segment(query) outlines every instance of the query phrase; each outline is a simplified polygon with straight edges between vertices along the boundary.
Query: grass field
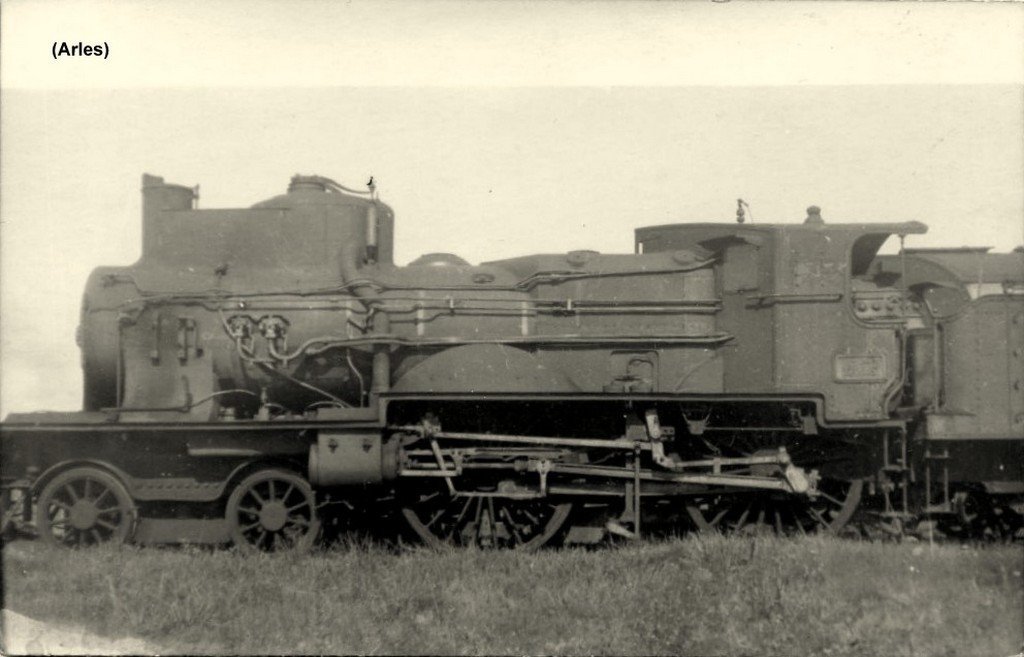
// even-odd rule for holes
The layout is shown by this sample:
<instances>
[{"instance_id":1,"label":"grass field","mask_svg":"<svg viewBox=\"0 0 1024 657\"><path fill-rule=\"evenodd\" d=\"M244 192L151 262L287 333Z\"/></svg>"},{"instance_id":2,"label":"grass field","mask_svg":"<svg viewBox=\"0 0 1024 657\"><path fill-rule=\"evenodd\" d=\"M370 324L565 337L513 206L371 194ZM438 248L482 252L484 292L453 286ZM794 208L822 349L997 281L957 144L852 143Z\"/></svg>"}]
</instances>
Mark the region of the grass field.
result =
<instances>
[{"instance_id":1,"label":"grass field","mask_svg":"<svg viewBox=\"0 0 1024 657\"><path fill-rule=\"evenodd\" d=\"M552 550L534 554L412 550L397 552L366 545L345 546L298 557L184 549L109 548L67 552L28 541L4 546L5 607L38 620L80 624L101 635L140 637L164 653L549 654L816 655L969 655L1007 657L1020 651L1024 633L1024 590L1021 548L855 542L824 538L725 538L712 535L594 550Z\"/></svg>"}]
</instances>

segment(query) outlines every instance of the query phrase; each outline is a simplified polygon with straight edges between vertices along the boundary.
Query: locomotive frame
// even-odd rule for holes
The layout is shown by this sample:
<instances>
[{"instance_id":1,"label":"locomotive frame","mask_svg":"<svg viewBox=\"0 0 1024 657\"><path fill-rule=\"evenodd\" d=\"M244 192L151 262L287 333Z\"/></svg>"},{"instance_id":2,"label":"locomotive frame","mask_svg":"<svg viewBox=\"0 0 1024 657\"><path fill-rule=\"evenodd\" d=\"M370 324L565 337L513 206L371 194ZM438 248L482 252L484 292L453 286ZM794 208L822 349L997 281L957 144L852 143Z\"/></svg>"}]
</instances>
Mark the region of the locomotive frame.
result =
<instances>
[{"instance_id":1,"label":"locomotive frame","mask_svg":"<svg viewBox=\"0 0 1024 657\"><path fill-rule=\"evenodd\" d=\"M195 189L143 176L143 258L133 267L96 269L87 286L79 335L86 386L83 412L14 414L1 425L5 530L30 523L50 543L80 545L109 541L233 543L245 549L307 549L330 509L395 507L412 532L426 543L533 549L556 540L591 543L610 534L637 537L658 517L706 530L840 531L861 507L897 531L925 516L952 532L1012 535L1019 532L1024 479L1024 400L1013 392L1024 378L1024 266L1017 254L977 254L997 279L967 282L957 254L903 249L898 257L876 255L886 238L925 232L924 224L825 224L814 207L803 224L679 224L638 229L633 255L604 255L587 251L525 257L473 266L450 254L430 254L402 268L392 264L394 215L371 188L362 193L317 176L295 176L287 193L243 210L195 210ZM1005 337L969 354L961 335L984 324ZM994 405L976 394L978 382L1005 401Z\"/></svg>"}]
</instances>

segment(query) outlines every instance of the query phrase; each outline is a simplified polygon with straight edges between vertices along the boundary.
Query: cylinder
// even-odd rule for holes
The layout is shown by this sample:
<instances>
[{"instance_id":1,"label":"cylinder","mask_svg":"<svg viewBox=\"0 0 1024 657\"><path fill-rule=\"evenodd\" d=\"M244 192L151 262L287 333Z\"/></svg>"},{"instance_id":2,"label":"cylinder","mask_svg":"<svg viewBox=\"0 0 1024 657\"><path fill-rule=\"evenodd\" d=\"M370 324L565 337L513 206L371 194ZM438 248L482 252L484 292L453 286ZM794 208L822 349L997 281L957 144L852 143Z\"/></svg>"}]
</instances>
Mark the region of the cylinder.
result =
<instances>
[{"instance_id":1,"label":"cylinder","mask_svg":"<svg viewBox=\"0 0 1024 657\"><path fill-rule=\"evenodd\" d=\"M358 432L326 431L319 434L316 444L311 445L308 460L309 481L315 486L322 487L377 484L397 477L399 441L383 442L380 433L370 431Z\"/></svg>"}]
</instances>

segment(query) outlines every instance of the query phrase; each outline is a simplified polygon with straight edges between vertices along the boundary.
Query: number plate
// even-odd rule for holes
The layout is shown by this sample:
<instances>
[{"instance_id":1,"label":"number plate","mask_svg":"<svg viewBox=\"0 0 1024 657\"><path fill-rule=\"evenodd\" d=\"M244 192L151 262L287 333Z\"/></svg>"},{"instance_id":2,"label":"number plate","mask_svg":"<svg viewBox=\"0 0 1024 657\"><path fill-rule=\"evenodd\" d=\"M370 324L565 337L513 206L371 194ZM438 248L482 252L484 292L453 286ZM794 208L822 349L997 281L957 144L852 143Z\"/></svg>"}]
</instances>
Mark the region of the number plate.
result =
<instances>
[{"instance_id":1,"label":"number plate","mask_svg":"<svg viewBox=\"0 0 1024 657\"><path fill-rule=\"evenodd\" d=\"M834 359L834 370L835 380L841 382L880 382L886 380L886 370L884 357L879 355L836 355Z\"/></svg>"}]
</instances>

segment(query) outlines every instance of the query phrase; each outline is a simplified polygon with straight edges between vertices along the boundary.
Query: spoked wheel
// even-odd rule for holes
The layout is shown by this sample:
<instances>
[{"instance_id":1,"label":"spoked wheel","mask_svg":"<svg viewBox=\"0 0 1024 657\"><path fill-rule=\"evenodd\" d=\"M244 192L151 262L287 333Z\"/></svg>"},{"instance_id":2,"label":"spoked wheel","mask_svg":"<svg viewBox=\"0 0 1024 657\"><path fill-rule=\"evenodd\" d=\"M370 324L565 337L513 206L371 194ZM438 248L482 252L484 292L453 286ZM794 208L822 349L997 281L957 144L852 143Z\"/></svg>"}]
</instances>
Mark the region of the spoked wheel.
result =
<instances>
[{"instance_id":1,"label":"spoked wheel","mask_svg":"<svg viewBox=\"0 0 1024 657\"><path fill-rule=\"evenodd\" d=\"M128 540L133 533L137 512L128 491L118 479L102 469L91 467L80 467L66 471L56 476L43 490L38 499L36 512L37 516L36 525L42 540L50 544L70 547L96 545L103 543L122 543Z\"/></svg>"},{"instance_id":2,"label":"spoked wheel","mask_svg":"<svg viewBox=\"0 0 1024 657\"><path fill-rule=\"evenodd\" d=\"M787 534L837 533L849 522L858 507L863 489L863 480L849 482L835 479L824 479L818 483L818 495L814 499L793 495L763 492L725 494L695 499L687 505L687 513L699 530L727 533L755 533L761 531Z\"/></svg>"},{"instance_id":3,"label":"spoked wheel","mask_svg":"<svg viewBox=\"0 0 1024 657\"><path fill-rule=\"evenodd\" d=\"M528 551L537 549L552 539L563 526L572 508L571 503L558 503L545 498L537 499L516 499L505 497L475 497L453 496L444 488L414 495L403 509L403 515L412 529L425 544L437 548L448 546L515 549Z\"/></svg>"},{"instance_id":4,"label":"spoked wheel","mask_svg":"<svg viewBox=\"0 0 1024 657\"><path fill-rule=\"evenodd\" d=\"M233 491L227 502L226 518L234 544L244 550L279 551L291 550L304 551L312 547L319 533L320 523L316 511L315 495L306 480L292 472L280 469L265 469L248 476Z\"/></svg>"}]
</instances>

